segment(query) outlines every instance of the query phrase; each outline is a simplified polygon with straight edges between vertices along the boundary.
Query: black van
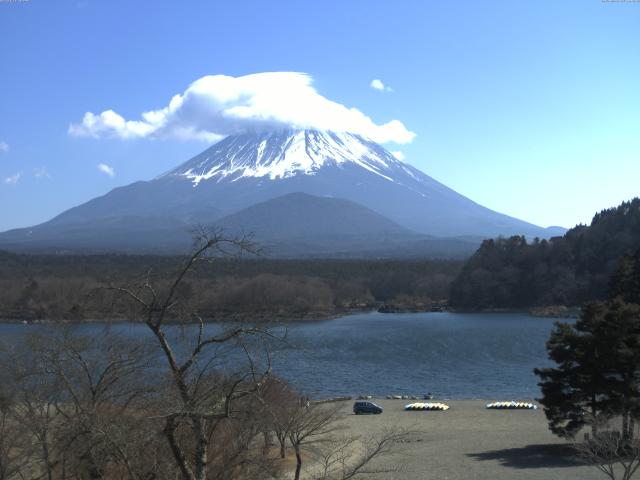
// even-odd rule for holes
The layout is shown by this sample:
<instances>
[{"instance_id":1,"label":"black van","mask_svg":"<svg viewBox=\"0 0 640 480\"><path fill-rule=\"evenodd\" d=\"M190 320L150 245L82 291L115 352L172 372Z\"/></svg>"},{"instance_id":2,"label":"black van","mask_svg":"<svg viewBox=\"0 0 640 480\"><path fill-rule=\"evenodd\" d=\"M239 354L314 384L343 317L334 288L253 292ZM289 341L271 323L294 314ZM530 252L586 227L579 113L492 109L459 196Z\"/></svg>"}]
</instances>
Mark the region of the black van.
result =
<instances>
[{"instance_id":1,"label":"black van","mask_svg":"<svg viewBox=\"0 0 640 480\"><path fill-rule=\"evenodd\" d=\"M372 402L368 401L356 401L353 406L353 411L355 415L362 414L379 414L383 413L383 408L376 404Z\"/></svg>"}]
</instances>

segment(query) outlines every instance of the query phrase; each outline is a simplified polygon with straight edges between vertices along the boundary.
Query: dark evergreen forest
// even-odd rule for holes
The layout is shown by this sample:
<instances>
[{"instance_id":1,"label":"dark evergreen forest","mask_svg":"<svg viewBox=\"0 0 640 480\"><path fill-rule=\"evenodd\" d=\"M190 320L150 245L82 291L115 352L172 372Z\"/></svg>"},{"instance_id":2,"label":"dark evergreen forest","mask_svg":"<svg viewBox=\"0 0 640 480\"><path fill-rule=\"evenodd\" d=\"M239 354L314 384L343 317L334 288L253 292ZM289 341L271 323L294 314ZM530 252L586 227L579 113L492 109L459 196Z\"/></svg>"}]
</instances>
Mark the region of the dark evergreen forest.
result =
<instances>
[{"instance_id":1,"label":"dark evergreen forest","mask_svg":"<svg viewBox=\"0 0 640 480\"><path fill-rule=\"evenodd\" d=\"M525 309L535 307L555 305L578 306L586 302L605 299L611 292L609 279L621 262L631 262L634 254L640 247L640 199L636 198L615 208L604 210L595 215L590 226L580 225L570 230L562 237L529 242L522 236L485 240L475 254L469 259L452 285L449 303L456 308L467 310L498 309Z\"/></svg>"}]
</instances>

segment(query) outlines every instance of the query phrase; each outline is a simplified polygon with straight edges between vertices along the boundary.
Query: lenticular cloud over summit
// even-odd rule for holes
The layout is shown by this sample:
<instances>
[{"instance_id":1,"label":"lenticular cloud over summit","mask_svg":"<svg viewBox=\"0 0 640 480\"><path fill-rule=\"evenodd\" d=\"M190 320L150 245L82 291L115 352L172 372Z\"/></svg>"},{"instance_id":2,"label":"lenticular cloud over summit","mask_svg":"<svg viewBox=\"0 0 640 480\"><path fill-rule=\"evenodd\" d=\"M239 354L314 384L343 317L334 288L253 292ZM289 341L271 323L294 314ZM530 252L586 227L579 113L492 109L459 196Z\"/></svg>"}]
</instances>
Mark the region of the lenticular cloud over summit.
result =
<instances>
[{"instance_id":1,"label":"lenticular cloud over summit","mask_svg":"<svg viewBox=\"0 0 640 480\"><path fill-rule=\"evenodd\" d=\"M395 120L379 125L356 108L350 108L326 98L318 93L312 85L312 79L308 74L293 72L268 72L236 77L221 75L205 76L195 81L181 94L175 95L166 107L142 113L142 120L127 120L113 110L106 110L99 114L87 112L80 123L70 125L68 132L74 136L133 138L172 138L215 142L226 136L255 131L274 130L285 128L306 128L349 132L362 135L380 143L394 142L402 144L411 142L416 135L407 129L401 121Z\"/></svg>"}]
</instances>

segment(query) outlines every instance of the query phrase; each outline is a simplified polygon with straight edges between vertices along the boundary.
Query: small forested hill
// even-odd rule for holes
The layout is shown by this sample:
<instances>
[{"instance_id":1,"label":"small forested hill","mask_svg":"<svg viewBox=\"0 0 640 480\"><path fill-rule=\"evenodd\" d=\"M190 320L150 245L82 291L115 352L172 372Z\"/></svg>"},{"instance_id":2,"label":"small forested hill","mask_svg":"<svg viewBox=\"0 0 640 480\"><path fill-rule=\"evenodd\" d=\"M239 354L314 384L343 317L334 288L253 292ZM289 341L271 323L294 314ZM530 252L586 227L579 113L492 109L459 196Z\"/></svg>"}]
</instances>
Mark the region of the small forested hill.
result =
<instances>
[{"instance_id":1,"label":"small forested hill","mask_svg":"<svg viewBox=\"0 0 640 480\"><path fill-rule=\"evenodd\" d=\"M640 247L640 199L636 198L615 208L605 210L595 215L590 226L580 225L570 230L562 237L556 237L549 240L536 240L530 243L520 236L486 240L466 264L452 286L450 304L456 308L473 310L497 308L524 308L554 305L578 306L587 301L606 298L609 293L609 278L624 255L634 252Z\"/></svg>"}]
</instances>

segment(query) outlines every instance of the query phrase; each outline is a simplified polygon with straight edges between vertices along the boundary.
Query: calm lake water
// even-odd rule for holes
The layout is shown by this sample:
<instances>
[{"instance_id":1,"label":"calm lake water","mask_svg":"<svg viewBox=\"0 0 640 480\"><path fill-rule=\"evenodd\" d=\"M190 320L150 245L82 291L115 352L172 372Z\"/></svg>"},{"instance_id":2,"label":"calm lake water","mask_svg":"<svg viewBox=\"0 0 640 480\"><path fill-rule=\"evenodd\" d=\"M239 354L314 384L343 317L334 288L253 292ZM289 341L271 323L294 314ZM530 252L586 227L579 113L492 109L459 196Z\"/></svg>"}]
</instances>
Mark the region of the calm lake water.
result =
<instances>
[{"instance_id":1,"label":"calm lake water","mask_svg":"<svg viewBox=\"0 0 640 480\"><path fill-rule=\"evenodd\" d=\"M272 361L275 373L287 379L300 390L314 397L369 394L379 396L390 394L420 395L429 391L439 398L530 399L540 396L533 368L550 365L546 356L545 343L554 324L554 319L532 317L524 314L463 314L441 313L397 314L368 313L347 316L331 320L296 322L287 325L287 343L276 348ZM46 327L28 325L0 324L0 334L6 340L32 330ZM117 324L110 327L126 335L149 336L145 326L130 324ZM102 335L105 326L93 324L77 327L84 333ZM207 328L214 330L220 328L214 325Z\"/></svg>"}]
</instances>

